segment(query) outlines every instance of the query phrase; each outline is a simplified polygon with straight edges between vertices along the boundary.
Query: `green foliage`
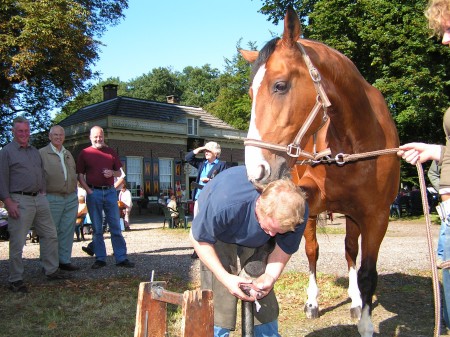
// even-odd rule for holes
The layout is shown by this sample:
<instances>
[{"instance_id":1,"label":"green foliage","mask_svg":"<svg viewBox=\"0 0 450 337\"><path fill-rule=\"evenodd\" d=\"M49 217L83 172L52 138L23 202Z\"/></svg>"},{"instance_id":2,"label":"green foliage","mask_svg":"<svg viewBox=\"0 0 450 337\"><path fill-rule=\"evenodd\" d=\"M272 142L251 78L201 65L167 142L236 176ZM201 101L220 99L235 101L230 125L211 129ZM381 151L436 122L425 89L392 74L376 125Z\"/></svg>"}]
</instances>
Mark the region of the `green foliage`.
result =
<instances>
[{"instance_id":1,"label":"green foliage","mask_svg":"<svg viewBox=\"0 0 450 337\"><path fill-rule=\"evenodd\" d=\"M21 114L33 120L32 126L38 129L47 128L50 122L49 111L62 103L83 89L85 81L94 75L90 68L98 58L98 49L101 43L95 39L103 34L108 25L115 25L123 16L122 11L129 6L126 0L113 1L109 0L93 1L60 0L44 1L22 0L5 0L0 3L0 74L0 146L9 141L9 129L6 127L16 115Z\"/></svg>"}]
</instances>

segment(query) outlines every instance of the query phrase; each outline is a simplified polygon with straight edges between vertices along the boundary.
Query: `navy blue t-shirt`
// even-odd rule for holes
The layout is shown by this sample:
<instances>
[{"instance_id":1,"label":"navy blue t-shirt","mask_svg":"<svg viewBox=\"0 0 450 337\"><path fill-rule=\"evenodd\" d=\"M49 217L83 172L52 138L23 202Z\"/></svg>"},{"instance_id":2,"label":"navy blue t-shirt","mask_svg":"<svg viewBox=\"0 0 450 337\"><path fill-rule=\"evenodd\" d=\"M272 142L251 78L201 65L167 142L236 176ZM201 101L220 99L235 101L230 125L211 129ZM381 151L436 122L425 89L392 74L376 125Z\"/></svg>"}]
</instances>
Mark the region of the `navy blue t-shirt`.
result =
<instances>
[{"instance_id":1,"label":"navy blue t-shirt","mask_svg":"<svg viewBox=\"0 0 450 337\"><path fill-rule=\"evenodd\" d=\"M256 219L255 211L256 201L260 194L249 180L244 166L237 166L226 170L206 184L199 197L198 204L199 211L192 224L192 234L197 241L202 242L214 243L218 240L228 243L236 244L252 248L260 247L270 239L270 235L265 233ZM275 239L279 247L287 254L292 254L297 251L305 228L309 209L306 207L303 223L296 227L295 231L275 235Z\"/></svg>"}]
</instances>

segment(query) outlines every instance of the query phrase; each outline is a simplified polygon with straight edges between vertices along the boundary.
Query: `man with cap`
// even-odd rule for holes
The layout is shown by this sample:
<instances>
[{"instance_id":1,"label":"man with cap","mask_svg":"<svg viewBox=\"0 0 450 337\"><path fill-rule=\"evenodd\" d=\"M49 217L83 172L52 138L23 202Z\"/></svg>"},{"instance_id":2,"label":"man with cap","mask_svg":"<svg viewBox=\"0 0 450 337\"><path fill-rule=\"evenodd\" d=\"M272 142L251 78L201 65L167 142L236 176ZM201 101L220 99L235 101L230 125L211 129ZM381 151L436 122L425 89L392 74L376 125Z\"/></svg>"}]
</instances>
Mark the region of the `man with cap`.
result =
<instances>
[{"instance_id":1,"label":"man with cap","mask_svg":"<svg viewBox=\"0 0 450 337\"><path fill-rule=\"evenodd\" d=\"M216 142L210 141L204 145L193 150L186 154L185 159L188 163L197 169L197 177L192 190L192 200L194 200L194 218L198 211L198 205L197 200L203 187L212 179L218 174L228 168L227 163L219 160L221 149L220 145ZM196 158L196 155L201 152L204 152L204 158ZM195 259L198 258L197 254L195 250L191 257Z\"/></svg>"}]
</instances>

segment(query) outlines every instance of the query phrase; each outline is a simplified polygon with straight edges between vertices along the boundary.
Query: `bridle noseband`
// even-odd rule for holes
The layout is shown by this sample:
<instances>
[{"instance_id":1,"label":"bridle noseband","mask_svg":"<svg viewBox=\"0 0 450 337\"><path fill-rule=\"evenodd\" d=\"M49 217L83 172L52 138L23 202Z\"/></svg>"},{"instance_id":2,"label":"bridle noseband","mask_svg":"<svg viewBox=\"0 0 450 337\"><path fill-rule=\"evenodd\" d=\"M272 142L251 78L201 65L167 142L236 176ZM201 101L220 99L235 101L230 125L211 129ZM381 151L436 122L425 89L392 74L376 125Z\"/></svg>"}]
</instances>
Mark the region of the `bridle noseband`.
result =
<instances>
[{"instance_id":1,"label":"bridle noseband","mask_svg":"<svg viewBox=\"0 0 450 337\"><path fill-rule=\"evenodd\" d=\"M285 146L255 139L244 139L244 146L253 146L275 151L280 152L284 152L289 156L295 158L304 157L313 162L313 163L320 162L322 158L327 157L331 154L331 150L328 148L317 153L314 146L313 153L308 152L301 149L300 145L303 138L321 109L323 110L322 122L320 126L314 133L314 140L317 133L328 120L327 108L331 106L331 104L322 85L320 73L314 66L301 43L297 41L297 44L307 67L315 88L317 94L315 104L304 123L295 137L293 142Z\"/></svg>"}]
</instances>

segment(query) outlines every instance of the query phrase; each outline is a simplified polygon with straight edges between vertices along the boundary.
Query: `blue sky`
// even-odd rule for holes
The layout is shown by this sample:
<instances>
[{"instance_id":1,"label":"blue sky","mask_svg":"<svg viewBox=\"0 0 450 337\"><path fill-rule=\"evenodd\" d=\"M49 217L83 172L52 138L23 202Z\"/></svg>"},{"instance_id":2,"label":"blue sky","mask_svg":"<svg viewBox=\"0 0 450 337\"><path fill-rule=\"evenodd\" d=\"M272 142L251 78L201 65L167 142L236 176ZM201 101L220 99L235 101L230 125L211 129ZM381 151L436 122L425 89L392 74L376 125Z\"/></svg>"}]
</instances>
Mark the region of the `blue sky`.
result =
<instances>
[{"instance_id":1,"label":"blue sky","mask_svg":"<svg viewBox=\"0 0 450 337\"><path fill-rule=\"evenodd\" d=\"M174 70L181 71L187 66L196 66L200 67L207 63L222 71L224 66L224 58L232 58L236 52L236 43L242 38L241 47L246 48L249 41L256 42L258 49L262 48L266 42L272 38L272 32L278 35L282 33L282 25L276 26L267 21L267 17L257 12L262 5L262 1L252 0L181 0L163 1L141 0L129 0L129 7L125 12L126 17L116 26L110 27L101 40L106 46L101 47L100 58L93 69L100 72L103 80L112 77L119 77L121 81L128 81L147 73L156 67L170 67Z\"/></svg>"}]
</instances>

